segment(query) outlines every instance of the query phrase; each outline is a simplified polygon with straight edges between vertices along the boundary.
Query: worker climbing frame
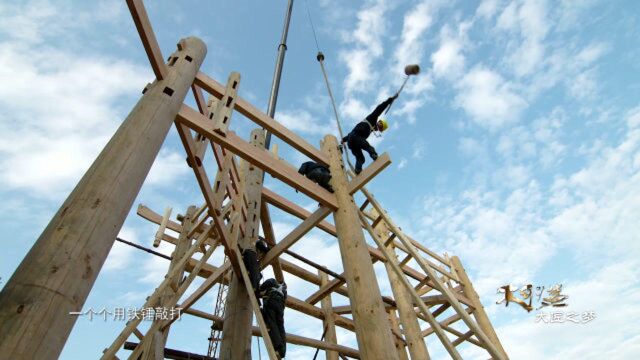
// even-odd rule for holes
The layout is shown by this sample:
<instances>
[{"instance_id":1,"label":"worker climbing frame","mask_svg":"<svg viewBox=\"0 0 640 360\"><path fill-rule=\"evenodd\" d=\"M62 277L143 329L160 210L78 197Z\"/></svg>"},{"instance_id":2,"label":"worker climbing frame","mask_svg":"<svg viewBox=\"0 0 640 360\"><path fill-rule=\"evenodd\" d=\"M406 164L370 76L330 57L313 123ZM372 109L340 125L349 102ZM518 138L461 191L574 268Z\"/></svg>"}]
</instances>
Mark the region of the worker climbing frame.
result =
<instances>
[{"instance_id":1,"label":"worker climbing frame","mask_svg":"<svg viewBox=\"0 0 640 360\"><path fill-rule=\"evenodd\" d=\"M115 359L124 354L130 359L157 359L166 358L237 359L251 357L251 336L262 336L270 360L278 359L241 253L262 237L271 247L259 260L260 269L272 266L277 281L284 281L284 272L318 287L304 299L289 295L286 299L286 308L323 322L316 339L287 332L286 343L325 350L327 359L428 359L432 333L452 359L462 359L458 346L470 343L494 359L508 358L458 257L438 254L403 232L365 186L392 163L386 152L356 176L344 164L337 138L327 134L318 149L238 95L241 74L232 71L225 86L198 70L207 50L198 38L181 39L176 50L165 63L141 0L126 0L157 80L144 89L142 98L51 223L55 229L67 211L97 217L104 230L86 233L82 231L86 219L65 222L69 235L55 245L72 247L82 239L98 262L95 276L88 280L81 271L74 271L75 262L64 258L51 261L68 262L67 280L52 291L30 293L34 305L55 301L58 293L76 302L60 302L60 308L47 308L32 325L37 309L25 308L25 315L1 312L0 351L11 358L57 358L75 322L56 320L55 311L80 311L103 263L171 124L175 125L187 155L185 166L191 167L205 202L188 208L173 221L168 210L162 215L141 204L136 214L159 226L154 247L164 242L175 246L167 274L141 308L177 308L186 316L195 316L214 322L211 342L207 356L165 347L174 319L156 319L142 330L142 316L130 320L103 352L102 359ZM264 148L264 134L256 130L246 142L230 129L232 116L242 115L308 158L331 169L333 194L296 172L296 168L279 157L276 146L271 152ZM290 249L316 228L338 239L344 272L336 272ZM44 256L57 235L45 231L17 271L29 271L33 279L53 279L59 275L35 267L29 256ZM262 184L263 171L320 204L312 213ZM282 239L276 239L269 211L274 207L302 221ZM159 125L148 119L148 108L157 109L167 125L155 131L147 144L138 144L128 152L121 150L144 132ZM212 314L200 306L214 307L199 300L217 285L228 287L224 312L219 298ZM373 265L379 262L386 267L393 296L382 296ZM2 292L0 305L19 303L24 296L10 280ZM95 201L79 202L81 192L111 194L113 201L100 203L99 214L94 214ZM356 333L357 348L338 343L337 327ZM192 90L198 110L184 104L188 89ZM215 265L210 262L217 248L224 252L224 261ZM334 306L332 299L347 297L348 305ZM198 276L204 280L194 290L190 286ZM92 176L97 172L109 177L107 182ZM21 329L28 329L37 336L22 336ZM215 168L216 172L213 183L206 171ZM296 258L296 263L287 260L284 254ZM359 206L354 202L357 197L365 200ZM146 158L131 156L144 151ZM335 222L324 220L331 213ZM56 326L56 334L45 330ZM77 283L64 289L69 280ZM213 163L205 161L212 154ZM254 315L258 326L253 326Z\"/></svg>"}]
</instances>

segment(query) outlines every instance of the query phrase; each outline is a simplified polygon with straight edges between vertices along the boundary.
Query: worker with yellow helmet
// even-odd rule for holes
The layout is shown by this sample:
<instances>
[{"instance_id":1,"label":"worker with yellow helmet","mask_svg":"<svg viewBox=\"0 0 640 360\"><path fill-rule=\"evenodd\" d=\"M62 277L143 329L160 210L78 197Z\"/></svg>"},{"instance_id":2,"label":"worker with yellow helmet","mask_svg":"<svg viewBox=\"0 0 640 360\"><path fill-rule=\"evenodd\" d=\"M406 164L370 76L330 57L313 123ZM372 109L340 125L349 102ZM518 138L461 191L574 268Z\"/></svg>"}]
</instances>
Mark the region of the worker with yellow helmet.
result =
<instances>
[{"instance_id":1,"label":"worker with yellow helmet","mask_svg":"<svg viewBox=\"0 0 640 360\"><path fill-rule=\"evenodd\" d=\"M387 107L389 107L398 96L398 93L383 102L376 107L372 113L368 115L365 119L357 124L349 134L342 139L342 143L347 143L349 148L355 157L356 158L355 171L358 175L362 170L362 166L365 161L363 150L367 152L375 162L378 156L374 148L368 143L367 139L373 131L377 131L382 132L389 128L386 120L379 117Z\"/></svg>"}]
</instances>

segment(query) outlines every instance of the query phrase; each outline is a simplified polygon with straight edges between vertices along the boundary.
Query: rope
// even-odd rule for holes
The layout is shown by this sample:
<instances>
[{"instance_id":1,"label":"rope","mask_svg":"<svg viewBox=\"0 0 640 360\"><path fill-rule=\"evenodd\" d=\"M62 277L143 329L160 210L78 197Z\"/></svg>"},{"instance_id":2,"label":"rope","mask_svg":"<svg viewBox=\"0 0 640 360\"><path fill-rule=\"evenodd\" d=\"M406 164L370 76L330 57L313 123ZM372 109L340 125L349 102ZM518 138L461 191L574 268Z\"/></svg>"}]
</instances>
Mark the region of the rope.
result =
<instances>
[{"instance_id":1,"label":"rope","mask_svg":"<svg viewBox=\"0 0 640 360\"><path fill-rule=\"evenodd\" d=\"M344 137L341 124L332 90L329 82L326 70L324 66L324 55L320 49L315 28L314 23L313 23L307 0L305 0L306 8L308 17L312 30L316 46L318 52L316 57L320 65L323 75L331 103L339 134L340 137L339 142L341 142ZM343 147L343 153L351 170L354 170L354 167L351 162L349 157L345 150L347 149Z\"/></svg>"},{"instance_id":2,"label":"rope","mask_svg":"<svg viewBox=\"0 0 640 360\"><path fill-rule=\"evenodd\" d=\"M313 22L310 12L308 4L308 0L305 0L305 4L309 21L311 25L314 38L316 46L318 53L320 53L320 50L318 40L316 34L315 28Z\"/></svg>"}]
</instances>

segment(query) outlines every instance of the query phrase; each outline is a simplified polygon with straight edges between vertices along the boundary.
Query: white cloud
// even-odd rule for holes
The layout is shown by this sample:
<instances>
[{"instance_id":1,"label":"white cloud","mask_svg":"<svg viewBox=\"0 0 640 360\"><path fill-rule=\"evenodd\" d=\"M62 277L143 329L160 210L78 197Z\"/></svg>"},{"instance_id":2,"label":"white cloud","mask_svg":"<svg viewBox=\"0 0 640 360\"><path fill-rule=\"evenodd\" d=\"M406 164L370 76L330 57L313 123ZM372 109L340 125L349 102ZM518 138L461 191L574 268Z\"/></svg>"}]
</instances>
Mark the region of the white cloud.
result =
<instances>
[{"instance_id":1,"label":"white cloud","mask_svg":"<svg viewBox=\"0 0 640 360\"><path fill-rule=\"evenodd\" d=\"M483 184L477 185L457 196L431 196L426 198L423 207L425 214L420 223L422 239L435 249L452 252L459 255L472 271L475 287L485 296L490 297L497 284L531 281L560 248L574 255L570 261L580 261L580 268L595 268L610 263L613 258L617 262L634 261L640 253L637 238L640 228L636 220L640 215L640 193L637 184L640 179L640 136L638 108L627 112L623 138L615 145L603 145L594 153L587 153L583 167L564 176L557 175L553 185L543 187L530 168L514 158L507 158L508 163L489 169L496 183L492 188ZM546 142L557 142L558 118L552 116L534 122L533 126L532 137L525 141L531 142L536 154L544 149ZM485 151L482 142L472 138L462 138L459 147L462 152L475 157ZM473 167L477 172L484 169ZM487 261L489 255L493 261Z\"/></svg>"},{"instance_id":2,"label":"white cloud","mask_svg":"<svg viewBox=\"0 0 640 360\"><path fill-rule=\"evenodd\" d=\"M307 111L303 110L285 110L283 111L278 111L276 115L276 120L289 129L295 132L316 135L323 135L331 132L334 127L333 123L323 123L317 118Z\"/></svg>"},{"instance_id":3,"label":"white cloud","mask_svg":"<svg viewBox=\"0 0 640 360\"><path fill-rule=\"evenodd\" d=\"M575 312L580 314L585 311L595 311L596 318L590 322L583 324L566 323L554 324L539 322L535 324L535 313L531 314L520 321L496 328L497 332L506 350L511 358L524 359L630 359L635 357L640 350L640 341L636 330L640 312L638 304L640 300L640 287L637 261L624 261L613 263L590 276L588 280L566 285L564 292L569 295L569 306L563 309L563 313ZM607 335L603 336L602 329L607 329Z\"/></svg>"},{"instance_id":4,"label":"white cloud","mask_svg":"<svg viewBox=\"0 0 640 360\"><path fill-rule=\"evenodd\" d=\"M408 164L408 160L406 158L402 158L398 164L398 166L397 164L398 169L403 169Z\"/></svg>"},{"instance_id":5,"label":"white cloud","mask_svg":"<svg viewBox=\"0 0 640 360\"><path fill-rule=\"evenodd\" d=\"M529 1L513 1L503 10L497 21L496 25L497 29L509 32L512 36L509 40L508 48L512 50L507 60L508 64L512 67L516 75L520 77L530 75L537 69L539 69L544 60L545 48L544 40L551 25L546 21L548 17L545 0L531 0Z\"/></svg>"},{"instance_id":6,"label":"white cloud","mask_svg":"<svg viewBox=\"0 0 640 360\"><path fill-rule=\"evenodd\" d=\"M467 32L472 25L472 22L464 22L457 25L457 31L453 31L448 25L443 27L440 33L440 44L438 50L431 55L431 60L433 64L433 71L436 77L443 77L449 79L457 78L462 72L465 66L465 57L463 54L463 48L467 42Z\"/></svg>"},{"instance_id":7,"label":"white cloud","mask_svg":"<svg viewBox=\"0 0 640 360\"><path fill-rule=\"evenodd\" d=\"M108 255L103 267L103 270L107 271L122 270L128 267L136 249L126 244L116 241L115 242ZM118 237L131 242L137 242L137 236L133 228L123 227L118 235Z\"/></svg>"},{"instance_id":8,"label":"white cloud","mask_svg":"<svg viewBox=\"0 0 640 360\"><path fill-rule=\"evenodd\" d=\"M360 92L366 91L377 76L377 72L373 69L372 64L375 58L380 57L383 53L383 37L386 33L386 25L385 12L388 7L385 0L378 0L376 1L370 1L357 13L358 23L355 29L351 33L346 33L343 40L349 44L349 50L342 50L339 54L339 58L348 68L348 74L345 79L344 83L345 93Z\"/></svg>"},{"instance_id":9,"label":"white cloud","mask_svg":"<svg viewBox=\"0 0 640 360\"><path fill-rule=\"evenodd\" d=\"M180 177L187 175L190 171L186 165L185 154L174 152L167 150L161 150L149 172L145 183L147 184L159 186L171 184Z\"/></svg>"},{"instance_id":10,"label":"white cloud","mask_svg":"<svg viewBox=\"0 0 640 360\"><path fill-rule=\"evenodd\" d=\"M461 53L461 44L455 39L442 39L440 46L436 52L432 54L431 59L433 64L434 74L439 77L455 76L463 70L465 62L465 58Z\"/></svg>"},{"instance_id":11,"label":"white cloud","mask_svg":"<svg viewBox=\"0 0 640 360\"><path fill-rule=\"evenodd\" d=\"M476 66L458 82L458 86L459 92L455 99L455 104L467 112L475 123L491 130L496 130L518 119L520 113L527 105L526 101L516 93L512 84L504 80L500 75L493 71L482 66Z\"/></svg>"},{"instance_id":12,"label":"white cloud","mask_svg":"<svg viewBox=\"0 0 640 360\"><path fill-rule=\"evenodd\" d=\"M349 98L342 102L339 107L341 116L346 120L351 120L351 125L362 120L369 114L371 110L366 107L363 102L355 98ZM343 131L347 132L351 130L349 129L343 128ZM341 124L346 127L348 125L345 123Z\"/></svg>"},{"instance_id":13,"label":"white cloud","mask_svg":"<svg viewBox=\"0 0 640 360\"><path fill-rule=\"evenodd\" d=\"M424 157L426 150L426 146L424 142L425 141L419 140L415 142L414 143L412 147L412 157L416 159L421 159Z\"/></svg>"},{"instance_id":14,"label":"white cloud","mask_svg":"<svg viewBox=\"0 0 640 360\"><path fill-rule=\"evenodd\" d=\"M476 15L485 19L489 19L493 17L496 13L501 0L482 0L476 11Z\"/></svg>"},{"instance_id":15,"label":"white cloud","mask_svg":"<svg viewBox=\"0 0 640 360\"><path fill-rule=\"evenodd\" d=\"M595 97L598 88L597 83L596 77L595 70L591 69L581 73L576 76L572 79L568 81L568 89L570 94L575 97L579 99L587 99Z\"/></svg>"},{"instance_id":16,"label":"white cloud","mask_svg":"<svg viewBox=\"0 0 640 360\"><path fill-rule=\"evenodd\" d=\"M123 116L116 105L123 96L136 94L145 82L147 70L120 60L105 58L80 57L47 47L33 48L5 42L0 44L0 78L3 83L13 85L0 88L0 104L3 110L0 114L0 152L2 156L0 161L1 181L10 188L27 189L46 196L69 189L69 184L73 183L88 167L114 131Z\"/></svg>"},{"instance_id":17,"label":"white cloud","mask_svg":"<svg viewBox=\"0 0 640 360\"><path fill-rule=\"evenodd\" d=\"M441 2L427 1L422 1L406 13L403 20L403 27L399 44L395 50L394 55L397 61L397 65L398 69L403 69L406 64L420 63L424 49L424 40L423 36L426 31L433 23L434 17Z\"/></svg>"}]
</instances>

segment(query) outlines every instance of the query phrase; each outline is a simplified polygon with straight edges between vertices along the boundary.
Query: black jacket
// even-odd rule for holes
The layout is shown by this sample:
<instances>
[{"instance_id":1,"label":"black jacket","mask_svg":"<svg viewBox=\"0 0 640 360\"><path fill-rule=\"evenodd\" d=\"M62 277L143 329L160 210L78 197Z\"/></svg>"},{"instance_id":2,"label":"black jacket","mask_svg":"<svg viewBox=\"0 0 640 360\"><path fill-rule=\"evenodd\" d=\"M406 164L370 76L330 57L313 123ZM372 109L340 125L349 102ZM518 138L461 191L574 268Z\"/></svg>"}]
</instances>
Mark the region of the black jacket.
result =
<instances>
[{"instance_id":1,"label":"black jacket","mask_svg":"<svg viewBox=\"0 0 640 360\"><path fill-rule=\"evenodd\" d=\"M309 161L302 164L297 172L303 175L306 175L310 173L317 168L321 168L326 170L328 171L325 166L324 166L312 161Z\"/></svg>"},{"instance_id":2,"label":"black jacket","mask_svg":"<svg viewBox=\"0 0 640 360\"><path fill-rule=\"evenodd\" d=\"M282 296L286 301L287 293L287 287L285 283L278 283L275 279L271 278L261 283L259 290L260 296L264 298L275 295Z\"/></svg>"},{"instance_id":3,"label":"black jacket","mask_svg":"<svg viewBox=\"0 0 640 360\"><path fill-rule=\"evenodd\" d=\"M349 134L341 140L345 143L352 134L367 139L371 133L373 128L375 128L378 118L382 113L394 100L394 98L390 97L375 108L372 113L367 116L364 121L357 124Z\"/></svg>"}]
</instances>

